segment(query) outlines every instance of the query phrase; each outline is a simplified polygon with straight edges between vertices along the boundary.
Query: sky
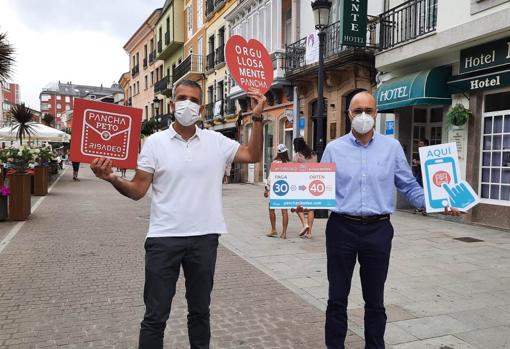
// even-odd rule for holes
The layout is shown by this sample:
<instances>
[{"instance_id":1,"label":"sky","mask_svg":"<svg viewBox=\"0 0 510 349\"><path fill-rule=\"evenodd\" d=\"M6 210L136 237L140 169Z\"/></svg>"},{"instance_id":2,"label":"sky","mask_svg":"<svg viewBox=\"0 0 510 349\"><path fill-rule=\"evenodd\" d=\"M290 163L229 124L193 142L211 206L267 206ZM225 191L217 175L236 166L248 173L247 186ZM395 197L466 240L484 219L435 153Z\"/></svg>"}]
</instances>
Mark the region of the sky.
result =
<instances>
[{"instance_id":1,"label":"sky","mask_svg":"<svg viewBox=\"0 0 510 349\"><path fill-rule=\"evenodd\" d=\"M122 73L129 70L129 58L123 47L132 35L155 9L163 6L165 0L0 0L0 32L7 32L7 39L15 51L15 64L10 82L20 84L20 99L33 109L40 110L39 94L44 86L52 82L66 82L71 81L76 84L109 86L118 81Z\"/></svg>"}]
</instances>

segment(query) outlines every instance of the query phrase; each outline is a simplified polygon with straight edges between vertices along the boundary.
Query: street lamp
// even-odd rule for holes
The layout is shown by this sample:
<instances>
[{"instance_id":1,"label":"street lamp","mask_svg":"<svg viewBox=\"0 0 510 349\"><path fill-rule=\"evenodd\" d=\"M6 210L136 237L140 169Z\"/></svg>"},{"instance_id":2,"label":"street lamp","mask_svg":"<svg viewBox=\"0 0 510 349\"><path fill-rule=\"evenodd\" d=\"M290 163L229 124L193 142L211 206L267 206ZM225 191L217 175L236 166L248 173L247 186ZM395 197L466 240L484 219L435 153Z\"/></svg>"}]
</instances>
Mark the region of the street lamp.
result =
<instances>
[{"instance_id":1,"label":"street lamp","mask_svg":"<svg viewBox=\"0 0 510 349\"><path fill-rule=\"evenodd\" d=\"M155 116L154 117L156 123L155 124L156 131L160 130L159 129L158 125L159 123L158 121L159 117L159 109L160 105L159 103L160 101L156 96L153 101L154 105Z\"/></svg>"},{"instance_id":2,"label":"street lamp","mask_svg":"<svg viewBox=\"0 0 510 349\"><path fill-rule=\"evenodd\" d=\"M315 0L311 5L314 13L315 27L318 31L319 45L318 87L317 108L315 115L316 129L316 134L314 138L314 149L317 154L319 162L325 149L325 133L326 115L324 115L324 99L323 95L324 75L324 46L326 34L325 30L329 25L330 11L332 4L329 0Z\"/></svg>"}]
</instances>

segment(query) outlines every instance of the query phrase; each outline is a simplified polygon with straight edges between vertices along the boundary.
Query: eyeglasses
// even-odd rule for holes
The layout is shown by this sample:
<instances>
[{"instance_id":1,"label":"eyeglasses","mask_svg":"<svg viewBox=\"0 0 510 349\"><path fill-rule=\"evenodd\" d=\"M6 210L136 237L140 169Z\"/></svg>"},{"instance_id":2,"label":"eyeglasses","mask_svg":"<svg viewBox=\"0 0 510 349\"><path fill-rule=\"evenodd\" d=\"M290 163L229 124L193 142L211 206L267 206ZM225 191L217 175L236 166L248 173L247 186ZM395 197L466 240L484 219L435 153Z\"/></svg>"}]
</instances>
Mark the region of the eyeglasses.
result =
<instances>
[{"instance_id":1,"label":"eyeglasses","mask_svg":"<svg viewBox=\"0 0 510 349\"><path fill-rule=\"evenodd\" d=\"M370 108L357 108L349 110L351 111L349 112L354 116L362 114L364 112L369 115L374 116L376 112L376 109Z\"/></svg>"}]
</instances>

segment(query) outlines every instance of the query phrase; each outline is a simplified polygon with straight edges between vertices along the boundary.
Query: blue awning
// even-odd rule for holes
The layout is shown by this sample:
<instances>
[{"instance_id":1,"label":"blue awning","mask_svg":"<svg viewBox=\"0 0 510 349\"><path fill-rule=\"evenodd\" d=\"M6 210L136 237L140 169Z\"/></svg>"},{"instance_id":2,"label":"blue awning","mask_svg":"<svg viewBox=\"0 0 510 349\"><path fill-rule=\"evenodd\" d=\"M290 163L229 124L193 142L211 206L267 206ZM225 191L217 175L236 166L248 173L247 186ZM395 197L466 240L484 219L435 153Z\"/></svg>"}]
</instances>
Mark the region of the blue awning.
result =
<instances>
[{"instance_id":1,"label":"blue awning","mask_svg":"<svg viewBox=\"0 0 510 349\"><path fill-rule=\"evenodd\" d=\"M386 81L377 89L376 94L377 107L379 112L387 112L399 108L411 106L436 105L447 105L451 104L451 96L448 91L447 82L451 75L451 66L442 66L427 70L422 71Z\"/></svg>"}]
</instances>

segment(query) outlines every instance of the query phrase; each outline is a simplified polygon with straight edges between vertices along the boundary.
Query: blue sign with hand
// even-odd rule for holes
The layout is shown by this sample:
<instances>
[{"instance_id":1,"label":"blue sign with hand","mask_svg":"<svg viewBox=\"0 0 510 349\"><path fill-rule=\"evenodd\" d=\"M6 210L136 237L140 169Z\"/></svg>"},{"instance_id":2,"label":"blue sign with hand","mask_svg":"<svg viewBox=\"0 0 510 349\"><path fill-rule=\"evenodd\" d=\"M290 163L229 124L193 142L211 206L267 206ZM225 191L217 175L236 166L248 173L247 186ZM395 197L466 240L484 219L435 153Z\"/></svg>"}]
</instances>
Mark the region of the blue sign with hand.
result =
<instances>
[{"instance_id":1,"label":"blue sign with hand","mask_svg":"<svg viewBox=\"0 0 510 349\"><path fill-rule=\"evenodd\" d=\"M477 204L479 201L478 197L474 191L468 183L464 181L462 181L455 185L451 186L445 183L442 184L442 188L445 190L449 197L450 207L457 208L461 210L467 210Z\"/></svg>"}]
</instances>

